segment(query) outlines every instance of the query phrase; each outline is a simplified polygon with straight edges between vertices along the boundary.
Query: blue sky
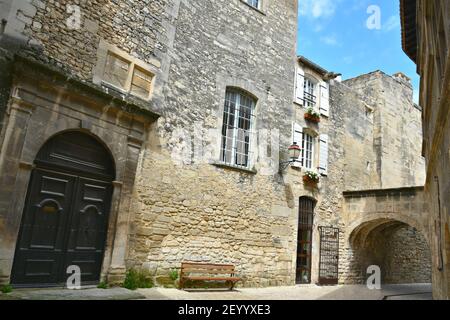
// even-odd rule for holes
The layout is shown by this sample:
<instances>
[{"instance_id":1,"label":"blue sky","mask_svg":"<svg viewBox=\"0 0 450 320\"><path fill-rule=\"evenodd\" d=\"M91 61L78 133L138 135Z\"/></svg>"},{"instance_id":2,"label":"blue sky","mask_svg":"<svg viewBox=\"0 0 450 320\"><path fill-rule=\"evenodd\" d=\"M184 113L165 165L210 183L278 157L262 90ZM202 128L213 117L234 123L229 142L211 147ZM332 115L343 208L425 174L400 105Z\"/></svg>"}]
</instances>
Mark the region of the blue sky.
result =
<instances>
[{"instance_id":1,"label":"blue sky","mask_svg":"<svg viewBox=\"0 0 450 320\"><path fill-rule=\"evenodd\" d=\"M416 72L416 66L403 52L401 46L401 34L399 8L399 0L299 0L299 24L297 53L306 57L330 71L341 73L345 79L376 70L381 70L388 74L392 74L401 71L411 78L415 89L415 101L418 101L417 95L419 84L419 78ZM380 28L372 29L367 28L367 21L375 11L367 12L369 7L375 5L380 9Z\"/></svg>"}]
</instances>

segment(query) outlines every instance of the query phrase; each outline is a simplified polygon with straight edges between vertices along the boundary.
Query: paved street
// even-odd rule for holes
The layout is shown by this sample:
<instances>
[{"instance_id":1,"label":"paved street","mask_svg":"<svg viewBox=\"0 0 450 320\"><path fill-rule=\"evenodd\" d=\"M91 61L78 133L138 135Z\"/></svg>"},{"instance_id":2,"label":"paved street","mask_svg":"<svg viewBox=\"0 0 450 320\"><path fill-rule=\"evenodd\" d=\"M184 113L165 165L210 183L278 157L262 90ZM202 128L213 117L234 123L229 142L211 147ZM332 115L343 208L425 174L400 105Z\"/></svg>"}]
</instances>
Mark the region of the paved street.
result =
<instances>
[{"instance_id":1,"label":"paved street","mask_svg":"<svg viewBox=\"0 0 450 320\"><path fill-rule=\"evenodd\" d=\"M182 300L380 300L384 299L389 300L432 300L431 285L425 284L415 284L413 285L388 285L380 290L370 290L365 286L342 286L322 287L313 285L285 287L261 288L242 288L232 292L216 291L217 292L194 291L182 291L174 289L155 288L149 289L139 289L138 291L148 299L155 300L159 299Z\"/></svg>"},{"instance_id":2,"label":"paved street","mask_svg":"<svg viewBox=\"0 0 450 320\"><path fill-rule=\"evenodd\" d=\"M175 289L156 288L131 291L123 288L99 289L95 288L79 290L47 289L17 289L9 294L0 294L0 300L133 300L137 299L160 300L384 300L432 300L430 284L411 284L409 285L386 285L380 290L369 290L364 286L344 286L322 287L313 285L284 287L260 288L241 288L234 291L183 291Z\"/></svg>"}]
</instances>

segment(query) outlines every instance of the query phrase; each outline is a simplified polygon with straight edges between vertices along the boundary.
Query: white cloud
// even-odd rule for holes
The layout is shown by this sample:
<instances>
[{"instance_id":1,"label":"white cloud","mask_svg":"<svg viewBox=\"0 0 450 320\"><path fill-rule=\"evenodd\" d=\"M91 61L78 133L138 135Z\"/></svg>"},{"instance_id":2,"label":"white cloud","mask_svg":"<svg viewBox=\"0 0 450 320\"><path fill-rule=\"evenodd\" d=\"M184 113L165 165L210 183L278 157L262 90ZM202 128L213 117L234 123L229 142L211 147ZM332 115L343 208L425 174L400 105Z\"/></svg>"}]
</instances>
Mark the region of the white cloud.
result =
<instances>
[{"instance_id":1,"label":"white cloud","mask_svg":"<svg viewBox=\"0 0 450 320\"><path fill-rule=\"evenodd\" d=\"M399 16L396 15L389 17L389 19L383 24L382 28L383 30L388 32L399 28L400 26L400 20Z\"/></svg>"},{"instance_id":2,"label":"white cloud","mask_svg":"<svg viewBox=\"0 0 450 320\"><path fill-rule=\"evenodd\" d=\"M331 46L335 46L338 45L337 37L334 35L329 35L320 38L320 41L327 45Z\"/></svg>"},{"instance_id":3,"label":"white cloud","mask_svg":"<svg viewBox=\"0 0 450 320\"><path fill-rule=\"evenodd\" d=\"M330 17L334 15L336 11L337 1L335 0L299 0L299 15L308 17L313 18L323 18Z\"/></svg>"}]
</instances>

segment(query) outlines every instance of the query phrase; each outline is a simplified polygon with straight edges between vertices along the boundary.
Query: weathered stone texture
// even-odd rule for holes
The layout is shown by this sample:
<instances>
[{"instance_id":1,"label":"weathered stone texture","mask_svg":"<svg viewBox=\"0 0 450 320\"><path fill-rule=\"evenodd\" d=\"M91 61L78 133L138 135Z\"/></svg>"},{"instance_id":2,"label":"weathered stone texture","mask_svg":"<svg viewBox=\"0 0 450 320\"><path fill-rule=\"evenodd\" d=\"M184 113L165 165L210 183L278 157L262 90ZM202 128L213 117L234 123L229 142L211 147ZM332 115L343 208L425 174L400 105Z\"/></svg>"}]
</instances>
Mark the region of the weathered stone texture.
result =
<instances>
[{"instance_id":1,"label":"weathered stone texture","mask_svg":"<svg viewBox=\"0 0 450 320\"><path fill-rule=\"evenodd\" d=\"M59 66L63 66L81 78L88 80L92 80L92 71L97 59L97 51L100 39L104 39L130 54L146 62L150 62L152 58L158 57L167 54L166 35L167 31L163 23L167 8L174 5L172 0L133 1L117 1L101 0L91 1L83 0L75 2L65 0L61 1L33 1L36 11L35 16L27 16L24 34L28 36L42 48L44 57L55 60ZM68 11L68 5L77 5L80 9L81 16L79 29L69 28L67 23L72 20L74 12Z\"/></svg>"},{"instance_id":2,"label":"weathered stone texture","mask_svg":"<svg viewBox=\"0 0 450 320\"><path fill-rule=\"evenodd\" d=\"M347 244L354 222L370 222L371 214L390 214L389 219L395 220L397 211L388 210L386 202L359 199L349 205L343 200L342 191L421 185L420 143L415 143L420 134L418 122L420 112L413 107L411 86L379 72L331 85L330 117L323 117L319 125L306 124L303 119L304 109L293 103L297 15L297 1L265 1L261 13L239 0L213 0L77 1L82 13L81 29L71 30L67 25L69 1L33 1L14 2L1 44L8 37L19 37L37 58L65 70L67 74L33 84L25 77L18 77L14 88L24 88L33 94L19 105L22 109L33 103L33 112L15 111L18 123L8 122L11 133L15 126L33 129L33 134L19 129L2 150L13 163L13 171L9 163L1 163L4 173L0 182L9 189L0 193L0 208L10 208L14 182L19 180L21 193L25 192L34 153L50 135L66 129L89 129L114 147L119 180L115 182L114 204L117 220L111 220L102 276L113 282L120 282L127 267L139 267L164 275L185 260L235 264L245 286L291 285L295 282L299 198L304 195L317 200L313 235L312 282L318 281L319 243L317 226L333 226L341 228L340 255L342 280L358 276L359 265L352 263L354 248ZM150 101L138 105L145 109L158 108L162 115L155 123L131 112L130 97L106 97L92 86L101 40L156 68L155 87ZM266 132L281 139L265 150L254 145L254 168L239 171L213 165L218 159L224 100L227 87L239 88L257 99L253 132L260 134ZM322 177L317 189L305 187L302 181L303 170L288 168L284 174L263 172L270 167L278 168L279 160L286 160L286 149L292 142L292 121L297 121L317 134L327 133L330 138L328 176ZM13 226L0 236L8 238L0 257L0 281L8 280L24 195L14 200L20 204L14 209ZM414 236L408 231L394 236L399 244ZM18 167L23 154L29 165L27 171ZM398 247L392 247L392 256L400 256ZM255 136L257 145L269 137ZM400 211L410 214L411 207L401 207ZM7 223L0 214L0 229ZM201 158L196 156L199 147L204 150ZM9 84L0 94L9 94ZM125 104L124 109L118 107L114 101ZM24 145L23 150L16 147L16 141ZM79 92L80 83L88 86ZM140 151L141 137L145 143Z\"/></svg>"},{"instance_id":3,"label":"weathered stone texture","mask_svg":"<svg viewBox=\"0 0 450 320\"><path fill-rule=\"evenodd\" d=\"M417 65L418 72L421 77L420 103L423 107L423 153L426 159L426 167L427 177L425 185L426 200L430 205L429 217L431 238L431 247L433 254L433 298L438 299L450 299L450 156L450 31L450 1L428 1L424 0L410 1L401 0L401 5L403 44L403 48L408 55Z\"/></svg>"},{"instance_id":4,"label":"weathered stone texture","mask_svg":"<svg viewBox=\"0 0 450 320\"><path fill-rule=\"evenodd\" d=\"M423 186L425 181L425 163L421 155L422 146L421 141L422 134L421 123L421 109L413 103L413 89L411 84L398 76L390 76L378 71L347 80L343 83L360 94L373 110L374 129L373 134L373 146L377 162L377 173L380 179L379 188L392 188L408 186ZM356 128L361 128L358 124Z\"/></svg>"},{"instance_id":5,"label":"weathered stone texture","mask_svg":"<svg viewBox=\"0 0 450 320\"><path fill-rule=\"evenodd\" d=\"M258 97L256 116L256 130L279 128L283 145L287 146L291 137L293 77L295 48L296 7L293 2L269 2L264 15L248 7L240 1L215 3L198 1L180 5L174 49L177 55L170 67L166 94L165 116L158 123L161 149L150 146L144 155L135 190L135 233L131 238L129 260L130 265L141 265L165 274L170 268L178 268L182 260L234 263L245 280L244 285L266 286L292 283L296 243L295 211L286 204L290 195L279 175L248 174L211 166L208 162L218 159L213 156L200 163L194 161L190 152L184 160L184 166L174 165L169 152L178 152L185 141L177 141L176 130L183 130L194 139L194 123L199 122L205 145L217 150L220 145L215 136L208 135L208 129L217 130L221 120L224 95L227 86L237 86ZM255 169L265 165L261 155L257 153ZM185 149L191 150L190 144L184 144ZM238 11L241 19L235 19Z\"/></svg>"}]
</instances>

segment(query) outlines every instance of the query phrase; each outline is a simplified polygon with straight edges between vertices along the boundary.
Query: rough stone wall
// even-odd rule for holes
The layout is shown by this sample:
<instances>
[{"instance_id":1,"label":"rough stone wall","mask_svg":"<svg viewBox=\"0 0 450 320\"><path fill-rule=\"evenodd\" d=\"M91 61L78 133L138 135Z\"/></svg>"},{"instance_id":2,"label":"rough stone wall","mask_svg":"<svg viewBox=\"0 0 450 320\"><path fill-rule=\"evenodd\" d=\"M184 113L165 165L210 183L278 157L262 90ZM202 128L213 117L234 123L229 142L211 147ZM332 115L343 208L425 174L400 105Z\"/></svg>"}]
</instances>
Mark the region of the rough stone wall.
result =
<instances>
[{"instance_id":1,"label":"rough stone wall","mask_svg":"<svg viewBox=\"0 0 450 320\"><path fill-rule=\"evenodd\" d=\"M422 78L420 93L420 104L424 107L423 118L424 137L423 142L426 161L427 180L425 186L426 199L430 206L429 223L430 221L431 244L433 255L433 298L438 299L450 299L450 181L449 177L450 167L450 56L449 50L450 46L450 3L446 1L432 1L418 0L417 4L418 54L417 61L419 72Z\"/></svg>"},{"instance_id":2,"label":"rough stone wall","mask_svg":"<svg viewBox=\"0 0 450 320\"><path fill-rule=\"evenodd\" d=\"M385 256L382 266L384 273L384 283L431 283L431 254L430 249L423 235L415 229L407 226L404 226L391 233L385 234L386 238L383 239L384 247L378 249L384 251Z\"/></svg>"},{"instance_id":3,"label":"rough stone wall","mask_svg":"<svg viewBox=\"0 0 450 320\"><path fill-rule=\"evenodd\" d=\"M402 223L394 222L382 224L375 227L372 225L370 230L361 230L362 235L356 236L352 244L352 254L349 258L350 263L348 271L345 275L345 283L364 283L367 278L366 271L369 266L376 265L380 267L382 284L426 283L431 283L431 253L426 240L422 234L414 228Z\"/></svg>"},{"instance_id":4,"label":"rough stone wall","mask_svg":"<svg viewBox=\"0 0 450 320\"><path fill-rule=\"evenodd\" d=\"M130 240L129 265L141 266L165 275L171 268L179 268L181 261L228 262L236 265L238 273L245 278L243 285L267 286L293 283L296 242L296 222L291 192L278 174L264 175L261 170L265 163L263 151L254 148L256 174L217 167L208 163L215 160L220 143L215 134L208 134L221 127L223 101L227 86L235 86L247 91L257 97L255 132L279 130L282 145L287 147L291 138L292 106L297 9L295 1L267 2L264 15L239 1L198 1L181 4L179 12L173 50L177 55L170 66L166 97L166 116L159 120L156 137L151 135L146 152L142 156L135 191L135 229ZM191 157L191 143L185 138L180 140L175 133L183 129L191 139L201 134L203 147L212 149L212 155L199 162ZM173 163L170 152L178 153L188 149L182 164ZM278 146L271 151L270 159L277 159ZM194 131L194 122L199 122L199 131ZM152 144L154 137L158 142Z\"/></svg>"},{"instance_id":5,"label":"rough stone wall","mask_svg":"<svg viewBox=\"0 0 450 320\"><path fill-rule=\"evenodd\" d=\"M399 76L389 76L379 71L378 71L344 81L344 83L360 94L363 100L367 102L374 110L373 145L374 151L377 158L377 172L380 178L379 188L392 188L410 186L423 186L425 179L425 164L421 154L422 145L421 140L422 135L421 122L421 110L413 102L413 89L409 82Z\"/></svg>"},{"instance_id":6,"label":"rough stone wall","mask_svg":"<svg viewBox=\"0 0 450 320\"><path fill-rule=\"evenodd\" d=\"M343 191L350 190L359 190L374 189L379 187L379 178L376 172L377 160L374 150L373 143L374 129L375 131L373 111L367 103L367 99L363 99L357 92L348 87L346 83L340 83L335 80L331 87L331 103L333 110L331 116L330 159L330 168L336 172L333 177L332 184L329 194L337 194L341 195ZM335 181L334 176L340 177Z\"/></svg>"},{"instance_id":7,"label":"rough stone wall","mask_svg":"<svg viewBox=\"0 0 450 320\"><path fill-rule=\"evenodd\" d=\"M24 23L22 34L29 39L28 43L39 47L42 52L41 58L49 60L65 68L70 72L86 80L92 80L92 71L97 59L97 51L100 39L105 39L110 43L146 62L153 58L167 54L166 36L167 31L163 25L167 8L173 5L174 1L170 0L136 1L117 1L101 0L91 1L83 0L74 2L69 0L53 1L32 0L27 2L27 9L17 13L17 19ZM66 22L72 21L73 12L67 9L70 4L79 6L81 15L80 28L70 28ZM7 25L15 23L15 21L8 21Z\"/></svg>"},{"instance_id":8,"label":"rough stone wall","mask_svg":"<svg viewBox=\"0 0 450 320\"><path fill-rule=\"evenodd\" d=\"M2 70L0 77L0 147L1 149L3 133L1 134L4 126L4 122L6 109L10 94L11 80L11 59L0 47L0 70Z\"/></svg>"},{"instance_id":9,"label":"rough stone wall","mask_svg":"<svg viewBox=\"0 0 450 320\"><path fill-rule=\"evenodd\" d=\"M392 117L384 119L375 107L387 104L380 98L382 85L376 75L366 91L357 89L356 82L336 83L331 88L331 107L329 119L324 119L316 130L330 135L329 175L321 180L318 191L305 188L301 180L301 172L290 169L287 174L263 174L264 169L286 158L284 151L291 142L291 125L293 118L294 66L297 13L296 1L264 1L263 13L251 8L241 1L182 0L128 1L79 1L82 16L80 29L71 30L66 26L68 1L1 1L1 6L13 8L1 40L16 36L35 49L36 56L88 82L92 80L99 42L103 39L139 59L159 68L154 94L149 104L157 104L164 114L148 133L145 150L141 152L133 198L130 202L132 227L126 249L128 266L139 266L164 275L185 260L234 263L247 286L294 284L297 242L298 198L306 195L318 200L315 225L335 225L346 231L348 221L341 218L342 191L382 187L383 170L390 170L381 160L385 144L392 153L401 142L397 140L383 144L382 135L393 133L380 128L394 118L396 103L389 104L386 113ZM257 97L255 131L279 135L281 144L262 150L255 148L255 172L236 171L211 165L217 158L224 98L227 86L238 87ZM201 137L201 147L209 151L199 162L193 155L193 139ZM317 274L319 244L315 227L313 250L313 274ZM406 170L398 163L402 181L411 182L414 163ZM407 140L406 160L416 151ZM382 78L389 83L389 94L394 94L397 83ZM402 94L398 104L407 104L408 88ZM341 244L341 257L345 257L347 247ZM396 129L409 133L402 122ZM408 123L407 110L399 117Z\"/></svg>"},{"instance_id":10,"label":"rough stone wall","mask_svg":"<svg viewBox=\"0 0 450 320\"><path fill-rule=\"evenodd\" d=\"M347 207L348 202L342 198L342 192L348 191L383 189L388 186L401 187L419 185L423 184L424 170L420 150L420 111L413 105L411 86L402 79L396 79L380 72L376 72L342 82L334 81L331 86L331 105L330 124L333 130L329 130L330 138L330 173L328 182L322 191L323 203L337 203L329 207L333 212L337 211L339 219L330 220L333 224L340 227L342 232L340 244L340 283L361 283L365 276L361 272L361 266L358 255L355 256L354 248L349 242L349 234L356 226L354 222L379 218L379 214L393 218L404 216L411 218L417 217L423 232L427 232L427 222L420 217L422 213L420 204L410 206L410 199L393 198L386 202L373 199L356 198L351 200L364 201L363 205ZM402 93L395 97L397 91ZM352 214L356 210L358 214ZM418 202L422 201L419 196Z\"/></svg>"}]
</instances>

